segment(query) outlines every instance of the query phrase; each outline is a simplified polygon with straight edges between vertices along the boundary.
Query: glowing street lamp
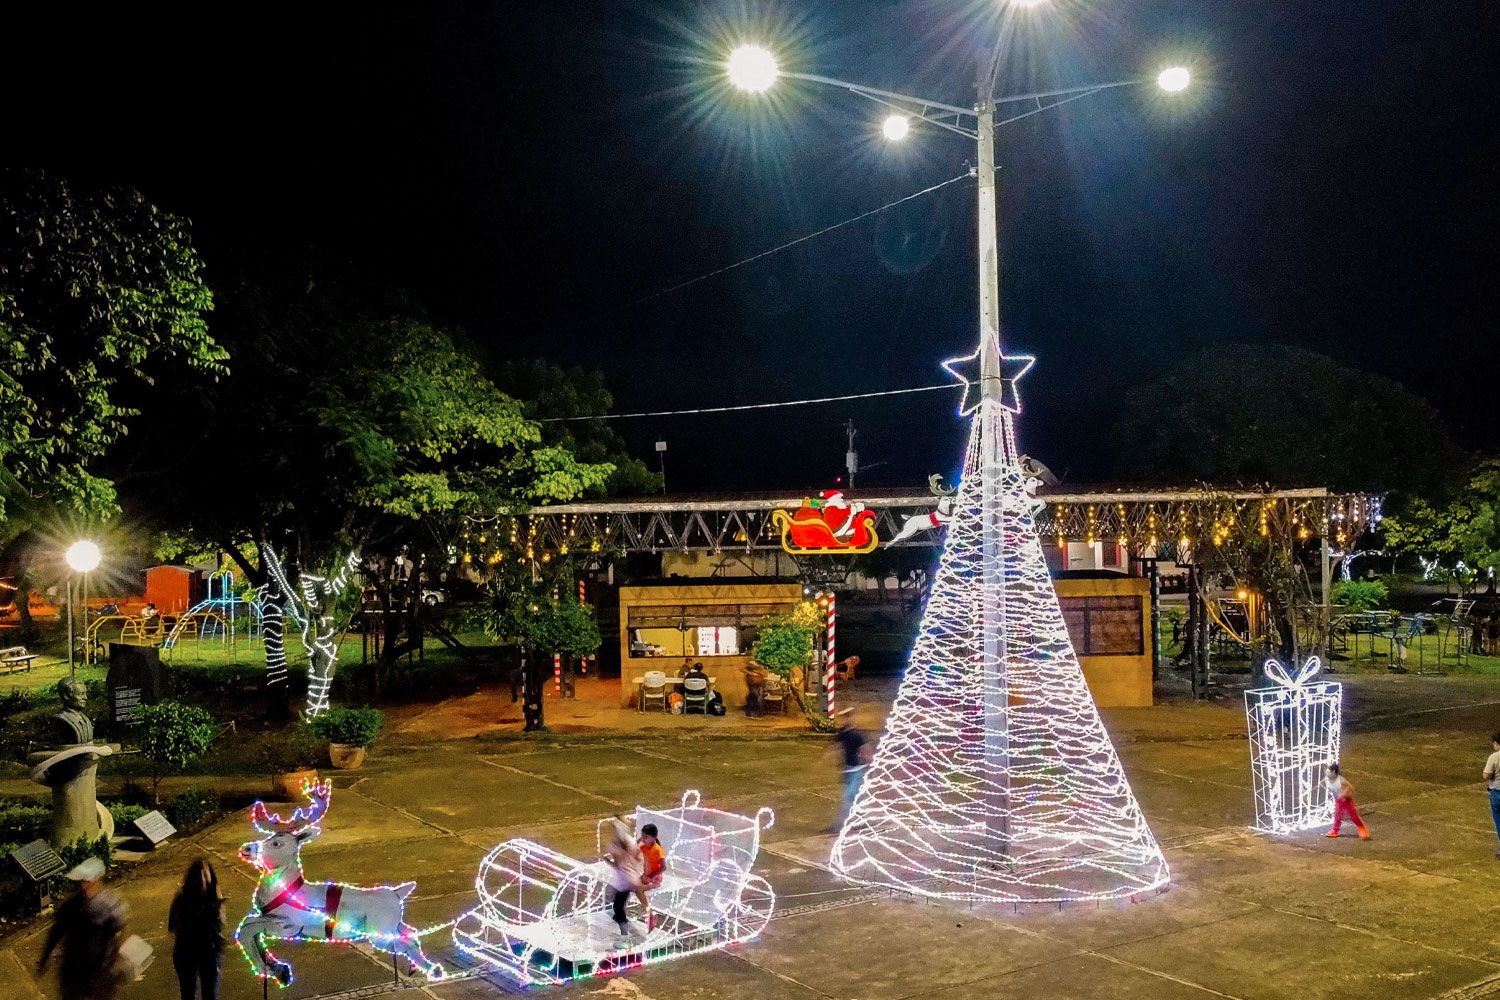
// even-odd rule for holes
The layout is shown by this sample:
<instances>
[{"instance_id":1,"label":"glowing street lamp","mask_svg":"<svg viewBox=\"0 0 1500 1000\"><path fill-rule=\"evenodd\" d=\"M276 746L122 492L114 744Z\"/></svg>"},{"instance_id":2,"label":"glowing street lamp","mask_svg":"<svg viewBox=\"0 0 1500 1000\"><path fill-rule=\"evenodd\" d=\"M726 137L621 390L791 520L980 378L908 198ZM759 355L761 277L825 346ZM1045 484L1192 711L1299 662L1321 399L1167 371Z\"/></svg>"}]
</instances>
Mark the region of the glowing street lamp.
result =
<instances>
[{"instance_id":1,"label":"glowing street lamp","mask_svg":"<svg viewBox=\"0 0 1500 1000\"><path fill-rule=\"evenodd\" d=\"M1182 91L1189 85L1191 77L1188 69L1181 67L1171 67L1161 71L1157 78L1157 82L1161 89L1170 93L1176 93Z\"/></svg>"},{"instance_id":2,"label":"glowing street lamp","mask_svg":"<svg viewBox=\"0 0 1500 1000\"><path fill-rule=\"evenodd\" d=\"M732 84L738 89L753 93L763 92L770 88L780 74L776 59L768 50L760 46L747 44L736 48L731 54L727 63L727 73Z\"/></svg>"},{"instance_id":3,"label":"glowing street lamp","mask_svg":"<svg viewBox=\"0 0 1500 1000\"><path fill-rule=\"evenodd\" d=\"M72 571L83 575L84 579L83 593L85 603L87 599L87 575L99 566L102 559L102 552L95 542L88 540L79 540L71 545L64 553L65 562ZM67 580L68 634L68 658L70 677L76 676L75 657L75 641L73 607L73 579L71 573ZM85 618L85 630L88 625Z\"/></svg>"},{"instance_id":4,"label":"glowing street lamp","mask_svg":"<svg viewBox=\"0 0 1500 1000\"><path fill-rule=\"evenodd\" d=\"M899 141L907 137L910 131L910 118L900 114L893 114L884 119L882 126L882 131L885 138L891 141Z\"/></svg>"}]
</instances>

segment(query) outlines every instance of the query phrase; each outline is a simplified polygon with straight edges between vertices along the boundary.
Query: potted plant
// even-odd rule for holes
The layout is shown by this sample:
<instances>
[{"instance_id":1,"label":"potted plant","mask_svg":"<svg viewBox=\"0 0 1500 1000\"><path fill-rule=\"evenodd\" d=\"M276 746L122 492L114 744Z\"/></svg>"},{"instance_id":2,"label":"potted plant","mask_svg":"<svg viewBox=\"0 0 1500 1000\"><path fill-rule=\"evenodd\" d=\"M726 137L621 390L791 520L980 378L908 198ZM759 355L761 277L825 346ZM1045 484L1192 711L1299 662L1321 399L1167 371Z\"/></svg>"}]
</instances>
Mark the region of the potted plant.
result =
<instances>
[{"instance_id":1,"label":"potted plant","mask_svg":"<svg viewBox=\"0 0 1500 1000\"><path fill-rule=\"evenodd\" d=\"M329 757L334 767L341 769L354 769L362 764L368 746L373 743L383 723L383 714L377 709L365 707L361 708L334 708L313 720L312 729L317 736L329 741Z\"/></svg>"},{"instance_id":2,"label":"potted plant","mask_svg":"<svg viewBox=\"0 0 1500 1000\"><path fill-rule=\"evenodd\" d=\"M316 782L318 776L316 767L321 757L321 747L318 741L304 730L299 730L287 737L275 739L265 747L264 754L267 768L270 773L273 794L279 801L294 801L300 798L303 785Z\"/></svg>"}]
</instances>

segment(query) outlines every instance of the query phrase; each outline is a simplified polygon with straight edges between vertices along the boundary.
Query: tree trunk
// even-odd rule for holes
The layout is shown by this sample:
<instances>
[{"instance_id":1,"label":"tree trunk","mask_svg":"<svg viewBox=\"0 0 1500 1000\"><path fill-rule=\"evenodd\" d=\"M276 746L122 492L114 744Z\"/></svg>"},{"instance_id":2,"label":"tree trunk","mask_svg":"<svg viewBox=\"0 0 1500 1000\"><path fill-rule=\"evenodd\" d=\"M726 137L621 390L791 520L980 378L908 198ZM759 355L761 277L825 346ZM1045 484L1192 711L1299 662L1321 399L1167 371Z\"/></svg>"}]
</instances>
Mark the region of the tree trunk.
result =
<instances>
[{"instance_id":1,"label":"tree trunk","mask_svg":"<svg viewBox=\"0 0 1500 1000\"><path fill-rule=\"evenodd\" d=\"M524 732L532 732L542 729L544 725L543 714L543 696L545 680L541 667L543 659L536 650L526 650L525 655L525 664L523 675L522 708L525 721Z\"/></svg>"}]
</instances>

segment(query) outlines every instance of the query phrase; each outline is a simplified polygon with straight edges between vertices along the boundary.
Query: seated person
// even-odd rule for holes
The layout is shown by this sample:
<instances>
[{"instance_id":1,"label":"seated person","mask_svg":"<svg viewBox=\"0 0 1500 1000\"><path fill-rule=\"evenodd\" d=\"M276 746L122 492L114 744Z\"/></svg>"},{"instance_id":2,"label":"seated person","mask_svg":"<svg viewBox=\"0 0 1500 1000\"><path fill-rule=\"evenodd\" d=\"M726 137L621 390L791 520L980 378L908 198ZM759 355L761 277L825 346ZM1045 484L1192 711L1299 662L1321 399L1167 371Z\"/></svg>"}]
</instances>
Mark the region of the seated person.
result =
<instances>
[{"instance_id":1,"label":"seated person","mask_svg":"<svg viewBox=\"0 0 1500 1000\"><path fill-rule=\"evenodd\" d=\"M690 678L696 678L704 680L706 682L708 678L701 662L695 662L692 666L683 676L684 681Z\"/></svg>"},{"instance_id":2,"label":"seated person","mask_svg":"<svg viewBox=\"0 0 1500 1000\"><path fill-rule=\"evenodd\" d=\"M155 619L159 617L159 612L154 603L148 602L140 612L140 618L147 623L151 623Z\"/></svg>"}]
</instances>

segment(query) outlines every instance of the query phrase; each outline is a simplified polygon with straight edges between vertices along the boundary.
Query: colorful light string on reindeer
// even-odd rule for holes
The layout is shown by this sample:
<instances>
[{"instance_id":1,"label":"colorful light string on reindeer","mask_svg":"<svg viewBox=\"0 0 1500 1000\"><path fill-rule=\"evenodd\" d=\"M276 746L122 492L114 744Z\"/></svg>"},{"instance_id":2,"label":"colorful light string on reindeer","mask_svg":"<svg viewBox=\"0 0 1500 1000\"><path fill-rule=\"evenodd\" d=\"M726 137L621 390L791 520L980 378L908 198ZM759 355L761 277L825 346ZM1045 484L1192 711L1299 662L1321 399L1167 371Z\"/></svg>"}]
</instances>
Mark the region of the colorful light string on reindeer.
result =
<instances>
[{"instance_id":1,"label":"colorful light string on reindeer","mask_svg":"<svg viewBox=\"0 0 1500 1000\"><path fill-rule=\"evenodd\" d=\"M247 914L235 932L235 940L256 975L285 987L293 981L292 966L266 947L268 941L312 941L350 944L365 940L376 948L407 959L412 973L420 969L429 979L442 979L444 969L424 955L419 939L452 923L419 930L403 920L406 901L417 883L360 887L338 882L310 882L305 879L300 858L301 848L322 833L319 822L329 807L331 784L305 784L302 788L309 805L294 812L287 820L268 812L263 802L256 802L251 811L251 822L264 838L241 845L238 857L262 872Z\"/></svg>"}]
</instances>

